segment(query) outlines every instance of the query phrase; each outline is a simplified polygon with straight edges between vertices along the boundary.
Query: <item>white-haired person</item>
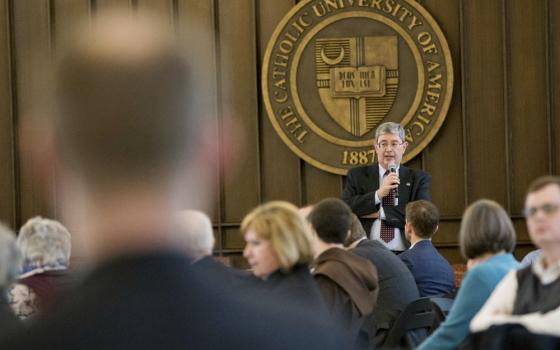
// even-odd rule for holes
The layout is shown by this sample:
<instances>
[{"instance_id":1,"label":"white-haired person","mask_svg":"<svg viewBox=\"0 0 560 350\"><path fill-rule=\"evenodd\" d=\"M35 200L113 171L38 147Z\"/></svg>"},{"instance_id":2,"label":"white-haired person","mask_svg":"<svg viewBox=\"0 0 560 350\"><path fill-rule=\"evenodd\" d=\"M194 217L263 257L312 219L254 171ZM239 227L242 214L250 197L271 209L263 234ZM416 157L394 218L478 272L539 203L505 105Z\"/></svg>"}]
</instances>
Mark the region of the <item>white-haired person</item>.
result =
<instances>
[{"instance_id":1,"label":"white-haired person","mask_svg":"<svg viewBox=\"0 0 560 350\"><path fill-rule=\"evenodd\" d=\"M21 324L9 306L7 299L7 291L18 276L20 267L21 256L17 246L14 233L9 228L0 223L0 338L6 334L21 329Z\"/></svg>"},{"instance_id":2,"label":"white-haired person","mask_svg":"<svg viewBox=\"0 0 560 350\"><path fill-rule=\"evenodd\" d=\"M184 250L189 257L195 262L211 256L215 241L213 233L211 221L206 214L200 211L187 209L179 212L178 211L177 218L179 228L177 237L178 243Z\"/></svg>"},{"instance_id":3,"label":"white-haired person","mask_svg":"<svg viewBox=\"0 0 560 350\"><path fill-rule=\"evenodd\" d=\"M211 221L207 215L199 210L181 210L177 215L178 225L177 243L179 249L187 254L192 260L193 268L200 270L206 275L211 276L222 281L231 288L241 288L247 285L249 274L244 271L234 269L215 259L212 255L215 242Z\"/></svg>"},{"instance_id":4,"label":"white-haired person","mask_svg":"<svg viewBox=\"0 0 560 350\"><path fill-rule=\"evenodd\" d=\"M69 287L71 283L68 272L71 250L71 237L67 229L58 221L43 218L38 216L30 219L21 227L17 240L17 244L22 254L22 270L17 282L9 291L9 301L16 315L21 319L25 319L51 306L62 291Z\"/></svg>"}]
</instances>

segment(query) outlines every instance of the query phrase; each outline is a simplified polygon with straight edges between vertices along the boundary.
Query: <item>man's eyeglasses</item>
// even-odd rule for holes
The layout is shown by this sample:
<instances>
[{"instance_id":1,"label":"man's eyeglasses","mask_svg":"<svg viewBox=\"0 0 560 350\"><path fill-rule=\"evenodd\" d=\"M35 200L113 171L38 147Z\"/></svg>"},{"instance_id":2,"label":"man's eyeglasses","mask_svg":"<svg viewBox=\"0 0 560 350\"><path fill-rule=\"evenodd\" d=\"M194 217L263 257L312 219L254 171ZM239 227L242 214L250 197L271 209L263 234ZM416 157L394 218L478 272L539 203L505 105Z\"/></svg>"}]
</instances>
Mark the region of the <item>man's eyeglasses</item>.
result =
<instances>
[{"instance_id":1,"label":"man's eyeglasses","mask_svg":"<svg viewBox=\"0 0 560 350\"><path fill-rule=\"evenodd\" d=\"M404 144L404 142L398 143L400 142L381 142L377 144L381 149L385 150L390 147L392 148L390 149L395 149Z\"/></svg>"},{"instance_id":2,"label":"man's eyeglasses","mask_svg":"<svg viewBox=\"0 0 560 350\"><path fill-rule=\"evenodd\" d=\"M560 204L548 203L543 205L534 207L528 207L523 209L523 215L527 218L531 218L535 216L538 212L540 210L542 210L544 214L548 216L552 215L556 213L560 207Z\"/></svg>"}]
</instances>

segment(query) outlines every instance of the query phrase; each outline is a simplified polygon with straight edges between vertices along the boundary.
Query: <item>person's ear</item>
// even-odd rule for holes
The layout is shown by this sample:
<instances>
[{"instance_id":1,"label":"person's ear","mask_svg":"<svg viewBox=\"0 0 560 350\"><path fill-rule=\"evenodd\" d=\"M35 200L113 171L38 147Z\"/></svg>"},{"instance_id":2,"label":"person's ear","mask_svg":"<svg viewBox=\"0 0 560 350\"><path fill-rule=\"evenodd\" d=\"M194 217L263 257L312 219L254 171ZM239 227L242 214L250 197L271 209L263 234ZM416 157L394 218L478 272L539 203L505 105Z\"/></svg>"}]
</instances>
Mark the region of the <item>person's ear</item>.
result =
<instances>
[{"instance_id":1,"label":"person's ear","mask_svg":"<svg viewBox=\"0 0 560 350\"><path fill-rule=\"evenodd\" d=\"M407 222L405 224L405 233L409 234L413 232L413 228L411 223Z\"/></svg>"},{"instance_id":2,"label":"person's ear","mask_svg":"<svg viewBox=\"0 0 560 350\"><path fill-rule=\"evenodd\" d=\"M408 145L408 142L404 141L402 145L402 149L404 153L405 152Z\"/></svg>"}]
</instances>

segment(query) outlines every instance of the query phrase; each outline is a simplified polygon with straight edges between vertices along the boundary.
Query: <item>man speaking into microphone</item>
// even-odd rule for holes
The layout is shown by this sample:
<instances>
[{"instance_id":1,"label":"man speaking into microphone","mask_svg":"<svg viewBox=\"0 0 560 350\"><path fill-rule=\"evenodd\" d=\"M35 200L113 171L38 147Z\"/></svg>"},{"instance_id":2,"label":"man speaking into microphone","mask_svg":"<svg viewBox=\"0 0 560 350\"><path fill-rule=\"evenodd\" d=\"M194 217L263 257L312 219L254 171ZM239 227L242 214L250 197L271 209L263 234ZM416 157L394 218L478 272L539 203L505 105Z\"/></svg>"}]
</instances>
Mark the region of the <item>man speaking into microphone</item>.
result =
<instances>
[{"instance_id":1,"label":"man speaking into microphone","mask_svg":"<svg viewBox=\"0 0 560 350\"><path fill-rule=\"evenodd\" d=\"M372 165L359 167L349 170L343 191L342 198L359 218L371 239L378 240L391 250L398 253L410 248L410 242L406 239L404 231L405 219L405 208L407 203L418 200L431 200L430 189L430 176L427 172L411 169L399 164L407 146L404 129L399 123L387 122L377 127L375 135L376 140L375 147L377 162Z\"/></svg>"}]
</instances>

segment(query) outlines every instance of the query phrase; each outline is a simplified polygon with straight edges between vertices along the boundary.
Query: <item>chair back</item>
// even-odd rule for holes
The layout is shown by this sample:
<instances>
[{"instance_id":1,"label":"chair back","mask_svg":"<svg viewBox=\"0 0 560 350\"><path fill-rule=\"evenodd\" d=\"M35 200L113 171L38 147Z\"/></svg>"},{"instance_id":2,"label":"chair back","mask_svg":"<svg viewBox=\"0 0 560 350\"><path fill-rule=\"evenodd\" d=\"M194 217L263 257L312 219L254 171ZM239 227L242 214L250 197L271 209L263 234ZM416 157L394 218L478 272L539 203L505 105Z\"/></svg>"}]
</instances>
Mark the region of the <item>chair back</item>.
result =
<instances>
[{"instance_id":1,"label":"chair back","mask_svg":"<svg viewBox=\"0 0 560 350\"><path fill-rule=\"evenodd\" d=\"M389 332L383 345L384 348L399 348L408 347L413 348L420 344L427 336L427 332L432 326L435 316L435 312L432 303L428 297L420 298L410 303L406 307L396 320ZM414 330L422 330L422 332L416 332L414 339L410 339L412 337L407 337L408 339L404 339L408 332Z\"/></svg>"},{"instance_id":2,"label":"chair back","mask_svg":"<svg viewBox=\"0 0 560 350\"><path fill-rule=\"evenodd\" d=\"M447 317L452 305L453 305L454 299L449 298L445 297L430 297L430 300L434 305L435 310L441 312L441 314L445 317L443 318Z\"/></svg>"},{"instance_id":3,"label":"chair back","mask_svg":"<svg viewBox=\"0 0 560 350\"><path fill-rule=\"evenodd\" d=\"M429 334L433 333L446 318L450 311L452 304L453 306L454 299L449 298L445 297L430 297L430 301L432 302L435 314L434 317L434 321L430 329Z\"/></svg>"}]
</instances>

